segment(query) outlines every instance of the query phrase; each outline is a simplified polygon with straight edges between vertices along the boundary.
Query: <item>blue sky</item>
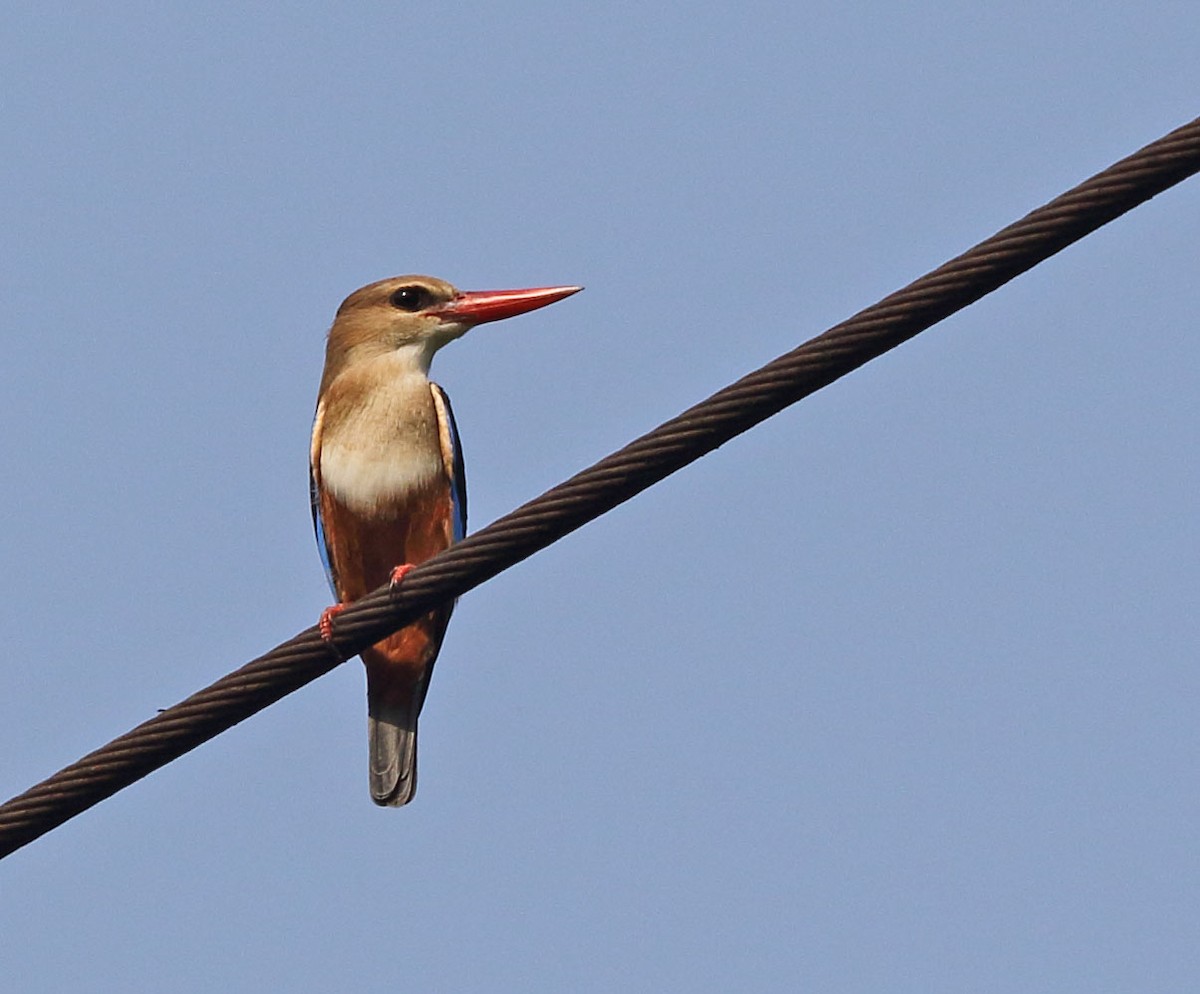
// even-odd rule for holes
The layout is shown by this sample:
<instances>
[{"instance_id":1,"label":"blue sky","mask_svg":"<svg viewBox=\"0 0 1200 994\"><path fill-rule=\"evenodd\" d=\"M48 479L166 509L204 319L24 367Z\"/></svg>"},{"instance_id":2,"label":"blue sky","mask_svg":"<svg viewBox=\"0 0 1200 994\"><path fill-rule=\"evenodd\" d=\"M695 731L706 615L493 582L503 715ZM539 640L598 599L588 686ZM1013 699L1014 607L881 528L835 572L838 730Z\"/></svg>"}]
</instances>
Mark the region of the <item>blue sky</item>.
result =
<instances>
[{"instance_id":1,"label":"blue sky","mask_svg":"<svg viewBox=\"0 0 1200 994\"><path fill-rule=\"evenodd\" d=\"M1197 560L1197 184L1171 191L997 293L464 598L447 638L422 721L421 793L406 810L376 810L367 797L362 668L352 662L0 863L0 959L13 990L850 991L1180 990L1196 984L1200 911ZM6 692L0 696L0 792L8 797L308 625L328 602L309 524L304 460L325 332L339 301L358 285L399 272L430 272L469 289L583 282L587 292L539 313L478 330L439 354L433 372L455 400L477 528L723 385L929 269L1198 112L1195 5L1192 3L800 5L325 4L7 8L0 18L5 360L0 366Z\"/></svg>"}]
</instances>

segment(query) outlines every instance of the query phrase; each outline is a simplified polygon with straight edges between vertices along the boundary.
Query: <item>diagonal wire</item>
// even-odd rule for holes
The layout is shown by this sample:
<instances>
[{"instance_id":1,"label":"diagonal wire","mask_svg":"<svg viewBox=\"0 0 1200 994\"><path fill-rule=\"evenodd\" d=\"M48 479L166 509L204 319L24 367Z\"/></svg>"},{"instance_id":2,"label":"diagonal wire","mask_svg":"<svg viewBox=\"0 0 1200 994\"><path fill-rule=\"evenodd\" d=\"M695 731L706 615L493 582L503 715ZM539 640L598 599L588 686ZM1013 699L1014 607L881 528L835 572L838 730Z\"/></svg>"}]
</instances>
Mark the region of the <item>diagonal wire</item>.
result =
<instances>
[{"instance_id":1,"label":"diagonal wire","mask_svg":"<svg viewBox=\"0 0 1200 994\"><path fill-rule=\"evenodd\" d=\"M0 858L311 681L436 605L477 586L786 407L879 356L1136 206L1200 170L1200 117L1129 156L936 269L801 346L753 372L411 571L396 591L380 588L337 617L335 654L313 627L303 632L0 806Z\"/></svg>"}]
</instances>

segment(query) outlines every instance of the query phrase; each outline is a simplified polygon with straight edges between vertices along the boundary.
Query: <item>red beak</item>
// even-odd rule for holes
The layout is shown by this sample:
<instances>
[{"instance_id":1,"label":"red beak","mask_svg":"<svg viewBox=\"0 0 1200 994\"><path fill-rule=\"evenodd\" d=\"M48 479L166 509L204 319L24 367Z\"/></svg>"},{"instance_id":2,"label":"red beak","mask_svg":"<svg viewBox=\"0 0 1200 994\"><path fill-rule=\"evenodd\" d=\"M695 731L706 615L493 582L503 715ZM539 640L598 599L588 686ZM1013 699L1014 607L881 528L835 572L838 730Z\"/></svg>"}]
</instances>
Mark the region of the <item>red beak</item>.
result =
<instances>
[{"instance_id":1,"label":"red beak","mask_svg":"<svg viewBox=\"0 0 1200 994\"><path fill-rule=\"evenodd\" d=\"M492 291L462 291L452 300L435 309L432 313L452 320L461 320L474 324L500 320L527 312L561 300L583 289L579 286L560 286L553 287Z\"/></svg>"}]
</instances>

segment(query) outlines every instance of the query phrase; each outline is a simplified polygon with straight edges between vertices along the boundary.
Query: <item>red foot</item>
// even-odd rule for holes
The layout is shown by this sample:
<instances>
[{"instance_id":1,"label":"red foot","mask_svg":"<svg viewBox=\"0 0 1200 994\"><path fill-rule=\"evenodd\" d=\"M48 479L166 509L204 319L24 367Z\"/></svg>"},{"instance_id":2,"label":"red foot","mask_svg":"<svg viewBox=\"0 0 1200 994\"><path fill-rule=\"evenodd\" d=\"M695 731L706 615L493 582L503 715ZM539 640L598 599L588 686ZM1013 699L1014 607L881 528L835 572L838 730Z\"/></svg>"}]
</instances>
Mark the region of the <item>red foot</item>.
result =
<instances>
[{"instance_id":1,"label":"red foot","mask_svg":"<svg viewBox=\"0 0 1200 994\"><path fill-rule=\"evenodd\" d=\"M338 603L327 608L323 611L318 624L319 631L323 640L331 643L333 635L333 619L348 607L349 603Z\"/></svg>"},{"instance_id":2,"label":"red foot","mask_svg":"<svg viewBox=\"0 0 1200 994\"><path fill-rule=\"evenodd\" d=\"M391 574L390 581L390 587L395 588L414 567L413 564L406 564L395 566Z\"/></svg>"}]
</instances>

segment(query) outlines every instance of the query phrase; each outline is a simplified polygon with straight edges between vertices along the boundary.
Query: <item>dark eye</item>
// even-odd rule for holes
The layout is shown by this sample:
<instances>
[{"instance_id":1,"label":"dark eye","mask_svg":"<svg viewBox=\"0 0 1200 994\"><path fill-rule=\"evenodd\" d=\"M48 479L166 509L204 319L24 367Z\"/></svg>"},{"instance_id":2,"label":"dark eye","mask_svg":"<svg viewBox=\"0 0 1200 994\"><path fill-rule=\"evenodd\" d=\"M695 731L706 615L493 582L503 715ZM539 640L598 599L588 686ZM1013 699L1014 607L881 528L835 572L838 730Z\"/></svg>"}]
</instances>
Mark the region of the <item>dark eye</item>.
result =
<instances>
[{"instance_id":1,"label":"dark eye","mask_svg":"<svg viewBox=\"0 0 1200 994\"><path fill-rule=\"evenodd\" d=\"M418 286L403 286L393 292L390 298L390 303L398 309L410 312L415 312L424 308L430 303L430 294L425 288Z\"/></svg>"}]
</instances>

